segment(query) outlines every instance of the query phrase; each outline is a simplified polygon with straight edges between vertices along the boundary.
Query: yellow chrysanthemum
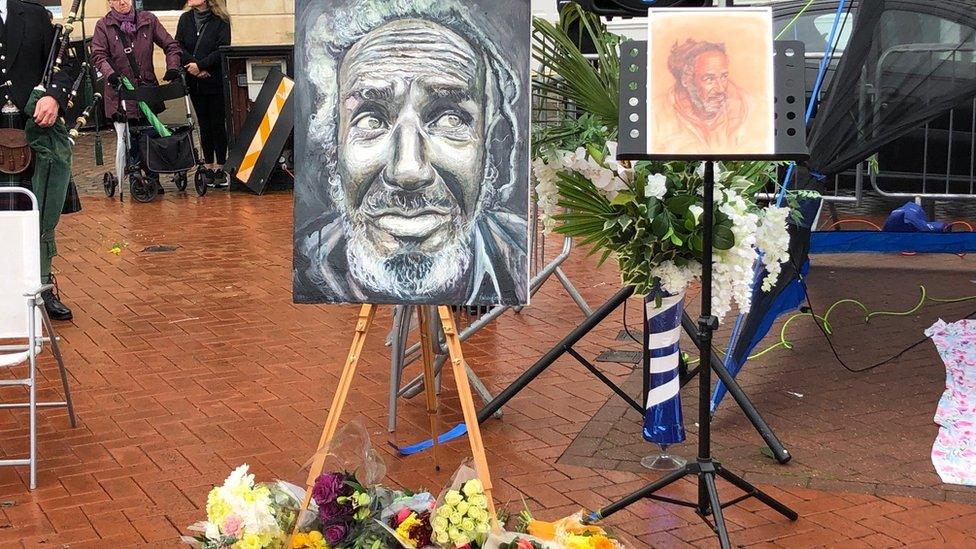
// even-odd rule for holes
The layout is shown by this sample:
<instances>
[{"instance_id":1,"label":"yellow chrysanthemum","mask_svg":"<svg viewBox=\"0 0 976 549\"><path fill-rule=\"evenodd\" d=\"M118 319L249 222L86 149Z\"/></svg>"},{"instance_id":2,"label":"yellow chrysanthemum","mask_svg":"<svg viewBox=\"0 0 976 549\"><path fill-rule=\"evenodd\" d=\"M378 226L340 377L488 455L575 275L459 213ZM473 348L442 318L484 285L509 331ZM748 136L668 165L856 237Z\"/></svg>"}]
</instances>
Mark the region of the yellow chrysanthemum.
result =
<instances>
[{"instance_id":1,"label":"yellow chrysanthemum","mask_svg":"<svg viewBox=\"0 0 976 549\"><path fill-rule=\"evenodd\" d=\"M232 510L230 506L220 495L216 487L208 495L206 509L208 520L215 524L222 524Z\"/></svg>"},{"instance_id":2,"label":"yellow chrysanthemum","mask_svg":"<svg viewBox=\"0 0 976 549\"><path fill-rule=\"evenodd\" d=\"M263 536L251 533L248 533L243 536L241 540L234 544L234 549L263 549L267 541L265 536Z\"/></svg>"}]
</instances>

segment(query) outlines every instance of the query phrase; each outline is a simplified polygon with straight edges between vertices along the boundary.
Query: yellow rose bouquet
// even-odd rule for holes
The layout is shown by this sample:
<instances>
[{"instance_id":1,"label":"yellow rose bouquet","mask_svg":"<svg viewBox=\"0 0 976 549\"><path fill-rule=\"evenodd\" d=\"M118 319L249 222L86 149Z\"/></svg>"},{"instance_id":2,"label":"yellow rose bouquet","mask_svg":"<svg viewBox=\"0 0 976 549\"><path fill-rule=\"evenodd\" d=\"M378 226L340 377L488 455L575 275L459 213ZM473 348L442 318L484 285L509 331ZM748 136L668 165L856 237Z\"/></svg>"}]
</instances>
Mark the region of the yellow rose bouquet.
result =
<instances>
[{"instance_id":1,"label":"yellow rose bouquet","mask_svg":"<svg viewBox=\"0 0 976 549\"><path fill-rule=\"evenodd\" d=\"M484 542L491 528L491 517L488 511L488 501L483 485L472 468L463 464L455 474L450 487L440 496L431 521L433 542L444 549L471 547L480 547Z\"/></svg>"}]
</instances>

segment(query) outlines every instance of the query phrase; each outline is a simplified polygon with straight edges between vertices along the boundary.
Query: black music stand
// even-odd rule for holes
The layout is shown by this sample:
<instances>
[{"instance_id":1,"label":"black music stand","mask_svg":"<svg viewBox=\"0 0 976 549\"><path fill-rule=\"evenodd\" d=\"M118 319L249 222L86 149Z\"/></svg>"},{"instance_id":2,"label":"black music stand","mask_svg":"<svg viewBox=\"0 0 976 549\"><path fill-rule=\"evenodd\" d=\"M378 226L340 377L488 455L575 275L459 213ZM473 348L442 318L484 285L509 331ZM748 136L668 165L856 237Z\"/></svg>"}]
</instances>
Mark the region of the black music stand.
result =
<instances>
[{"instance_id":1,"label":"black music stand","mask_svg":"<svg viewBox=\"0 0 976 549\"><path fill-rule=\"evenodd\" d=\"M717 534L722 548L730 548L730 543L722 512L723 507L754 497L791 520L798 519L794 511L725 468L713 458L711 451L711 426L710 401L712 368L700 367L699 372L699 428L698 457L680 469L666 475L618 501L590 514L587 521L595 522L645 498L693 508ZM805 95L804 70L804 50L802 42L775 41L775 88L776 104L775 137L776 153L772 155L743 157L719 156L693 158L705 161L703 208L703 240L701 312L697 325L697 342L702 362L712 357L712 338L718 322L711 309L712 292L711 285L713 258L713 220L714 160L804 160L810 156L806 146L803 108ZM620 114L618 160L659 160L664 159L647 154L646 139L646 69L647 65L646 42L628 42L621 45ZM698 497L696 502L688 502L656 495L659 490L686 476L698 478ZM744 494L723 504L716 489L716 477L720 477L742 490ZM666 160L676 159L670 155Z\"/></svg>"}]
</instances>

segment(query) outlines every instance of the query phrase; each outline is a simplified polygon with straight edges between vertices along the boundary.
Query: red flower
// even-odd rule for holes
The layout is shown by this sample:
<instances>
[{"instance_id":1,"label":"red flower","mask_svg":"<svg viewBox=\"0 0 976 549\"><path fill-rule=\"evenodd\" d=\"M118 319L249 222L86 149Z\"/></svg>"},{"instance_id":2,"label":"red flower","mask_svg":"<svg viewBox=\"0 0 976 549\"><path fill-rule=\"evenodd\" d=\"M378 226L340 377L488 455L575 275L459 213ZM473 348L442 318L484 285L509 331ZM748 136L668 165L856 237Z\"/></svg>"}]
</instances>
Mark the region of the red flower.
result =
<instances>
[{"instance_id":1,"label":"red flower","mask_svg":"<svg viewBox=\"0 0 976 549\"><path fill-rule=\"evenodd\" d=\"M517 542L517 549L533 549L532 543L530 541L523 539L518 539Z\"/></svg>"}]
</instances>

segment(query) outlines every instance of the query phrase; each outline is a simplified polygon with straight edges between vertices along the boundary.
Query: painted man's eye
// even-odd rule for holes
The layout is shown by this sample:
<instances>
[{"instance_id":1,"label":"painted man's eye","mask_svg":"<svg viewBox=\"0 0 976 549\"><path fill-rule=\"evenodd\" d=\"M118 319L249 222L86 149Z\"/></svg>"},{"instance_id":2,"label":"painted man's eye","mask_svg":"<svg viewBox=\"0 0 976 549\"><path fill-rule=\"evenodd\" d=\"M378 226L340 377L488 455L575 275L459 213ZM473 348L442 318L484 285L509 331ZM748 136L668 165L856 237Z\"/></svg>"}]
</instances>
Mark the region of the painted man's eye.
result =
<instances>
[{"instance_id":1,"label":"painted man's eye","mask_svg":"<svg viewBox=\"0 0 976 549\"><path fill-rule=\"evenodd\" d=\"M384 128L385 124L381 119L374 115L364 115L355 121L354 125L356 128L368 130L378 130Z\"/></svg>"},{"instance_id":2,"label":"painted man's eye","mask_svg":"<svg viewBox=\"0 0 976 549\"><path fill-rule=\"evenodd\" d=\"M439 128L453 129L460 127L464 123L461 117L456 114L450 113L445 113L436 120L433 125Z\"/></svg>"}]
</instances>

